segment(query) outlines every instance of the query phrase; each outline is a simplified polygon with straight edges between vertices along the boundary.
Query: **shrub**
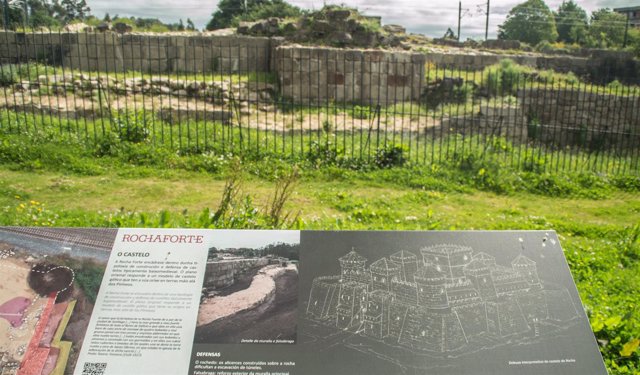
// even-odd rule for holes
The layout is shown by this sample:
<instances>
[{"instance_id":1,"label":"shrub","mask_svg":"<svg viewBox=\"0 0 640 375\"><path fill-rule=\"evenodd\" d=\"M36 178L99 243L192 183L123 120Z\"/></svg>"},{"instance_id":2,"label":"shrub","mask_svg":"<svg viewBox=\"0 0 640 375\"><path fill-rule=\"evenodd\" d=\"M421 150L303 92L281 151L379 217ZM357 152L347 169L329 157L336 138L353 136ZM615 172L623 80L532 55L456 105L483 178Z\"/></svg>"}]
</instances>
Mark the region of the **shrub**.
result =
<instances>
[{"instance_id":1,"label":"shrub","mask_svg":"<svg viewBox=\"0 0 640 375\"><path fill-rule=\"evenodd\" d=\"M132 143L140 143L146 141L150 134L150 130L153 119L149 113L142 112L132 113L126 113L120 112L112 118L112 122L115 132L119 135L120 140Z\"/></svg>"},{"instance_id":2,"label":"shrub","mask_svg":"<svg viewBox=\"0 0 640 375\"><path fill-rule=\"evenodd\" d=\"M351 115L353 118L365 120L363 119L370 119L372 115L372 112L374 112L370 107L357 105L353 107L351 111Z\"/></svg>"},{"instance_id":3,"label":"shrub","mask_svg":"<svg viewBox=\"0 0 640 375\"><path fill-rule=\"evenodd\" d=\"M553 52L554 49L550 42L546 40L543 40L535 46L535 49L537 52L546 53L548 54Z\"/></svg>"},{"instance_id":4,"label":"shrub","mask_svg":"<svg viewBox=\"0 0 640 375\"><path fill-rule=\"evenodd\" d=\"M532 140L540 140L542 133L542 127L539 119L536 113L529 113L527 116L527 137Z\"/></svg>"},{"instance_id":5,"label":"shrub","mask_svg":"<svg viewBox=\"0 0 640 375\"><path fill-rule=\"evenodd\" d=\"M406 155L405 155L407 151L405 147L401 145L386 145L386 146L377 150L374 160L375 165L380 168L384 168L399 167L405 165L407 161Z\"/></svg>"},{"instance_id":6,"label":"shrub","mask_svg":"<svg viewBox=\"0 0 640 375\"><path fill-rule=\"evenodd\" d=\"M485 69L483 74L484 82L484 86L489 95L497 96L510 95L515 95L517 90L517 86L520 81L524 79L531 69L518 65L512 59L504 59L498 64L489 67Z\"/></svg>"},{"instance_id":7,"label":"shrub","mask_svg":"<svg viewBox=\"0 0 640 375\"><path fill-rule=\"evenodd\" d=\"M0 67L0 87L7 87L17 83L17 67L12 65L4 65Z\"/></svg>"},{"instance_id":8,"label":"shrub","mask_svg":"<svg viewBox=\"0 0 640 375\"><path fill-rule=\"evenodd\" d=\"M452 93L452 101L455 103L466 103L472 96L474 92L475 88L473 84L469 83L464 83L458 86L454 86Z\"/></svg>"},{"instance_id":9,"label":"shrub","mask_svg":"<svg viewBox=\"0 0 640 375\"><path fill-rule=\"evenodd\" d=\"M335 145L333 145L331 141L326 141L326 142L314 140L311 144L309 150L306 154L306 159L310 162L313 167L318 167L330 165L335 165L338 160L338 152Z\"/></svg>"}]
</instances>

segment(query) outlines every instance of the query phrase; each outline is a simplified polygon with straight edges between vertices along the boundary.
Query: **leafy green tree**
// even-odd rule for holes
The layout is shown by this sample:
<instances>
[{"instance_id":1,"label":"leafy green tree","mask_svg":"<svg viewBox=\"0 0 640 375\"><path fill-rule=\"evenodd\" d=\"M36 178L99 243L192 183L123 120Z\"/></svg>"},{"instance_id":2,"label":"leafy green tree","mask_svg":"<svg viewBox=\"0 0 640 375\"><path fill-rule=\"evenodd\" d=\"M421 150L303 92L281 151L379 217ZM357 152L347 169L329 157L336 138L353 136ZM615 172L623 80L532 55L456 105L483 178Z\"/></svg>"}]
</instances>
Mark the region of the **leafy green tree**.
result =
<instances>
[{"instance_id":1,"label":"leafy green tree","mask_svg":"<svg viewBox=\"0 0 640 375\"><path fill-rule=\"evenodd\" d=\"M194 31L196 30L195 26L193 22L189 17L187 20L186 30L190 31Z\"/></svg>"},{"instance_id":2,"label":"leafy green tree","mask_svg":"<svg viewBox=\"0 0 640 375\"><path fill-rule=\"evenodd\" d=\"M606 48L621 47L624 41L625 28L627 20L625 16L606 8L602 8L592 13L591 22L589 29L589 39L588 43L590 47Z\"/></svg>"},{"instance_id":3,"label":"leafy green tree","mask_svg":"<svg viewBox=\"0 0 640 375\"><path fill-rule=\"evenodd\" d=\"M245 0L221 0L218 4L218 8L210 21L205 28L211 30L231 27L236 25L241 21L252 21L272 17L278 17L282 18L299 16L302 12L299 8L292 5L283 0Z\"/></svg>"},{"instance_id":4,"label":"leafy green tree","mask_svg":"<svg viewBox=\"0 0 640 375\"><path fill-rule=\"evenodd\" d=\"M63 13L60 18L67 23L73 20L82 20L86 18L90 13L90 9L87 4L85 0L61 0L60 5L63 10Z\"/></svg>"},{"instance_id":5,"label":"leafy green tree","mask_svg":"<svg viewBox=\"0 0 640 375\"><path fill-rule=\"evenodd\" d=\"M255 3L256 0L246 0L247 9L245 6L245 0L221 0L218 4L217 10L214 13L212 18L205 28L208 30L220 29L230 27L233 19L237 16L247 11L248 7Z\"/></svg>"},{"instance_id":6,"label":"leafy green tree","mask_svg":"<svg viewBox=\"0 0 640 375\"><path fill-rule=\"evenodd\" d=\"M557 13L554 14L558 35L558 40L564 42L573 44L576 43L584 43L586 39L588 31L588 19L587 12L572 0L567 1L563 1L559 8Z\"/></svg>"},{"instance_id":7,"label":"leafy green tree","mask_svg":"<svg viewBox=\"0 0 640 375\"><path fill-rule=\"evenodd\" d=\"M10 6L7 12L8 20L8 24L5 26L10 29L14 29L17 27L22 27L24 19L23 14L23 10L19 7L14 6ZM4 7L0 6L0 16L4 23Z\"/></svg>"},{"instance_id":8,"label":"leafy green tree","mask_svg":"<svg viewBox=\"0 0 640 375\"><path fill-rule=\"evenodd\" d=\"M532 45L536 45L542 41L555 42L558 36L554 17L552 12L543 0L529 0L516 6L510 11L505 22L499 26L499 39L518 40Z\"/></svg>"},{"instance_id":9,"label":"leafy green tree","mask_svg":"<svg viewBox=\"0 0 640 375\"><path fill-rule=\"evenodd\" d=\"M243 13L235 17L232 22L232 26L237 26L241 21L250 22L273 17L282 18L290 18L299 17L302 13L301 9L282 0L273 0L258 4L249 9L247 13Z\"/></svg>"}]
</instances>

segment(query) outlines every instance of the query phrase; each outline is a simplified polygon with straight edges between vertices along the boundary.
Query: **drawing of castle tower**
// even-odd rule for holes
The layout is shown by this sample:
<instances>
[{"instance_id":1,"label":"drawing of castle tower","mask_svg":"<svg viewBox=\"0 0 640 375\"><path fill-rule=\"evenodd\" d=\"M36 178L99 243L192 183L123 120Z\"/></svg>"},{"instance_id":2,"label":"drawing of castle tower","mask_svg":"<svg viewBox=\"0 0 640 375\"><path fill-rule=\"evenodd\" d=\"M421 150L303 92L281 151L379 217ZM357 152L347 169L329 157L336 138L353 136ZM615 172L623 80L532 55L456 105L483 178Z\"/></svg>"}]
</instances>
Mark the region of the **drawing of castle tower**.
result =
<instances>
[{"instance_id":1,"label":"drawing of castle tower","mask_svg":"<svg viewBox=\"0 0 640 375\"><path fill-rule=\"evenodd\" d=\"M358 329L362 323L364 310L366 310L367 294L367 286L368 285L356 282L349 282L340 284L340 289L337 309L337 327L341 329Z\"/></svg>"},{"instance_id":2,"label":"drawing of castle tower","mask_svg":"<svg viewBox=\"0 0 640 375\"><path fill-rule=\"evenodd\" d=\"M367 259L360 255L354 250L353 250L347 254L339 259L340 264L341 268L342 282L346 283L349 282L355 282L368 283L368 278L367 273L365 266Z\"/></svg>"},{"instance_id":3,"label":"drawing of castle tower","mask_svg":"<svg viewBox=\"0 0 640 375\"><path fill-rule=\"evenodd\" d=\"M448 307L448 301L445 287L446 279L445 273L437 269L436 266L428 265L425 267L420 269L414 276L418 291L418 305L420 306L439 309Z\"/></svg>"},{"instance_id":4,"label":"drawing of castle tower","mask_svg":"<svg viewBox=\"0 0 640 375\"><path fill-rule=\"evenodd\" d=\"M497 266L496 262L495 257L492 256L484 252L480 252L474 255L473 255L472 259L475 260L477 259L481 261L490 268L495 267Z\"/></svg>"},{"instance_id":5,"label":"drawing of castle tower","mask_svg":"<svg viewBox=\"0 0 640 375\"><path fill-rule=\"evenodd\" d=\"M472 283L474 287L479 293L482 299L486 301L497 298L497 294L494 282L491 276L491 270L485 261L477 258L473 260L467 265L464 268L464 274Z\"/></svg>"},{"instance_id":6,"label":"drawing of castle tower","mask_svg":"<svg viewBox=\"0 0 640 375\"><path fill-rule=\"evenodd\" d=\"M523 255L519 255L519 256L511 262L512 266L515 272L522 276L526 280L528 284L533 285L539 285L540 281L537 272L537 268L536 263L532 260L528 258Z\"/></svg>"},{"instance_id":7,"label":"drawing of castle tower","mask_svg":"<svg viewBox=\"0 0 640 375\"><path fill-rule=\"evenodd\" d=\"M380 339L386 337L389 333L389 323L390 305L392 298L391 294L380 290L369 293L366 308L364 312L364 334Z\"/></svg>"},{"instance_id":8,"label":"drawing of castle tower","mask_svg":"<svg viewBox=\"0 0 640 375\"><path fill-rule=\"evenodd\" d=\"M392 280L397 281L400 279L400 267L394 263L387 260L387 258L382 258L370 265L372 291L378 290L388 292L391 290L391 284Z\"/></svg>"},{"instance_id":9,"label":"drawing of castle tower","mask_svg":"<svg viewBox=\"0 0 640 375\"><path fill-rule=\"evenodd\" d=\"M406 282L414 282L413 276L417 272L418 268L418 263L417 256L414 254L403 250L394 254L390 256L390 260L395 264L400 267L400 275L401 281Z\"/></svg>"},{"instance_id":10,"label":"drawing of castle tower","mask_svg":"<svg viewBox=\"0 0 640 375\"><path fill-rule=\"evenodd\" d=\"M442 244L423 248L420 250L423 257L423 265L433 264L439 271L444 272L446 278L450 280L456 279L464 277L463 267L471 261L472 257L473 249L467 246Z\"/></svg>"}]
</instances>

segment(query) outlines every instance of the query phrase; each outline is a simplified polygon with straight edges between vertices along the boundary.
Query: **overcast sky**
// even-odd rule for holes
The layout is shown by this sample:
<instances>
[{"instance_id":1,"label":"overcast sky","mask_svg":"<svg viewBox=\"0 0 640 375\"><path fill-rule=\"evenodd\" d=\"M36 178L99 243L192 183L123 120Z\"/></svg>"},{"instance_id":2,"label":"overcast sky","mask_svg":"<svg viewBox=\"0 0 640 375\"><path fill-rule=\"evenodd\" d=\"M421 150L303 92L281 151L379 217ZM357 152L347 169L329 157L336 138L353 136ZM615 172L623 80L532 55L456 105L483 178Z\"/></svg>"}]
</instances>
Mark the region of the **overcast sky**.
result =
<instances>
[{"instance_id":1,"label":"overcast sky","mask_svg":"<svg viewBox=\"0 0 640 375\"><path fill-rule=\"evenodd\" d=\"M383 24L400 24L406 26L410 32L422 33L434 37L442 37L449 26L454 30L457 26L458 0L359 0L339 1L327 0L326 4L335 4L344 3L349 6L356 7L368 15L383 16ZM102 18L105 13L134 16L158 18L165 22L176 22L181 18L186 22L186 18L191 18L198 28L203 28L216 8L217 0L131 0L125 1L103 0L87 0L93 14ZM461 35L462 39L484 36L486 0L462 0L465 15L463 19ZM502 23L511 8L524 0L491 0L490 35L496 36L498 25ZM577 0L579 4L589 11L604 7L610 8L640 5L640 1L628 0ZM323 6L324 0L289 0L292 4L309 9L317 9ZM546 0L549 6L556 9L563 0Z\"/></svg>"}]
</instances>

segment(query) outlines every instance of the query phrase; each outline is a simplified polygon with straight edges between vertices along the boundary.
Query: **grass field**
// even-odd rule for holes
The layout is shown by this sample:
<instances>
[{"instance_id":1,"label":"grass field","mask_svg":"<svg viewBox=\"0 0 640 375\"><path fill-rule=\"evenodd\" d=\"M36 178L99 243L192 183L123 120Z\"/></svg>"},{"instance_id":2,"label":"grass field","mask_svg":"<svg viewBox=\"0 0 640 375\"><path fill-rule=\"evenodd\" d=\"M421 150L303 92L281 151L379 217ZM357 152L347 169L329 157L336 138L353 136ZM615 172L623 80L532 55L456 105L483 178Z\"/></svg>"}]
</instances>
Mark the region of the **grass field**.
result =
<instances>
[{"instance_id":1,"label":"grass field","mask_svg":"<svg viewBox=\"0 0 640 375\"><path fill-rule=\"evenodd\" d=\"M236 156L205 153L184 154L143 143L132 144L115 138L106 143L88 143L84 138L26 129L22 132L8 131L0 139L0 225L255 228L428 230L536 229L557 231L611 374L640 374L640 182L636 169L627 174L566 173L538 170L534 164L524 168L507 163L509 148L481 148L485 157L480 159L472 148L452 160L418 166L403 161L401 155L391 154L378 159L375 154L370 162L338 162L329 155L311 155L295 158L274 154L244 154L241 162Z\"/></svg>"}]
</instances>

